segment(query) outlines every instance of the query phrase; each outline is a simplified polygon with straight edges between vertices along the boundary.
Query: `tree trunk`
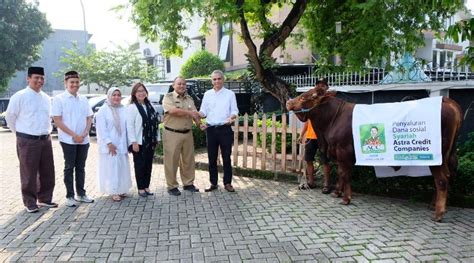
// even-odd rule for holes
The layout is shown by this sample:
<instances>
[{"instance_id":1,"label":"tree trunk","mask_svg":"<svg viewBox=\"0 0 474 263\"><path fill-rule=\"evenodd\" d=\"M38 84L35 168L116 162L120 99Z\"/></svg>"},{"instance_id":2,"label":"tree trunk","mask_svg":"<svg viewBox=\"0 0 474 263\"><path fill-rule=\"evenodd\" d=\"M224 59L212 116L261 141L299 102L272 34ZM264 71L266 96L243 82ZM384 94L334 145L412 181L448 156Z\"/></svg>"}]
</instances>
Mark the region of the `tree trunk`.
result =
<instances>
[{"instance_id":1,"label":"tree trunk","mask_svg":"<svg viewBox=\"0 0 474 263\"><path fill-rule=\"evenodd\" d=\"M279 101L282 112L287 112L286 107L286 102L289 98L290 94L290 88L289 84L284 81L274 74L274 72L270 70L265 70L261 73L256 75L257 80L261 83L265 91L269 92L273 96Z\"/></svg>"},{"instance_id":2,"label":"tree trunk","mask_svg":"<svg viewBox=\"0 0 474 263\"><path fill-rule=\"evenodd\" d=\"M286 102L290 94L290 85L275 75L275 74L272 70L264 67L264 62L273 59L272 56L273 51L281 45L289 36L303 14L307 4L307 0L296 0L288 15L276 32L264 38L259 51L252 39L243 8L244 0L237 0L236 4L239 10L240 24L242 36L244 43L248 49L248 60L255 70L255 74L256 80L262 84L264 90L268 92L278 99L282 111L286 113Z\"/></svg>"}]
</instances>

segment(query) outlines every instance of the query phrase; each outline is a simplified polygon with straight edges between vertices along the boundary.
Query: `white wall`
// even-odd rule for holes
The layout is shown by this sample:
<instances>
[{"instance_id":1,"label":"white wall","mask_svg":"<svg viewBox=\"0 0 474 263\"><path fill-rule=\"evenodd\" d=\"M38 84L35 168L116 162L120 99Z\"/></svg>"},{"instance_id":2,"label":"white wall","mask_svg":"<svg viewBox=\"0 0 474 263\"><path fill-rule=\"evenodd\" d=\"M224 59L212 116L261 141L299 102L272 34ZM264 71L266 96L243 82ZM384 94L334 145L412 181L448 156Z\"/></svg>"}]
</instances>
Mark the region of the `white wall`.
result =
<instances>
[{"instance_id":1,"label":"white wall","mask_svg":"<svg viewBox=\"0 0 474 263\"><path fill-rule=\"evenodd\" d=\"M182 65L191 55L197 51L201 50L201 44L200 40L193 40L192 38L198 37L201 33L199 31L203 23L203 19L199 17L193 17L188 24L188 28L183 34L191 38L191 43L184 47L183 53L181 57L175 56L170 57L171 67L171 71L166 73L166 58L164 62L165 80L173 80L177 76L178 76ZM144 48L149 48L153 56L161 54L158 43L146 43L144 39L142 38L139 39L140 49L143 53Z\"/></svg>"}]
</instances>

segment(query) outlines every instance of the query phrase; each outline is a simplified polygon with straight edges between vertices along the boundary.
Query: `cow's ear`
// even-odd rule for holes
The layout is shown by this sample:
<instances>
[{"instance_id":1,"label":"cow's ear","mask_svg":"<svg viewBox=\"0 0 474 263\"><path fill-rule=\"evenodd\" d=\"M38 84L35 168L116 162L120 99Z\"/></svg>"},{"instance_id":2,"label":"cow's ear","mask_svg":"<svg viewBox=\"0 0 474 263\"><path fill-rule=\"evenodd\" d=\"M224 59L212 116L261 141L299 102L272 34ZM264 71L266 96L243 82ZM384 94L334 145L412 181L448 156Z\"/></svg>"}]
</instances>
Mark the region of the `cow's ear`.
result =
<instances>
[{"instance_id":1,"label":"cow's ear","mask_svg":"<svg viewBox=\"0 0 474 263\"><path fill-rule=\"evenodd\" d=\"M324 103L330 99L330 98L335 96L336 94L336 92L334 91L327 91L323 97L322 96L319 103L321 104Z\"/></svg>"}]
</instances>

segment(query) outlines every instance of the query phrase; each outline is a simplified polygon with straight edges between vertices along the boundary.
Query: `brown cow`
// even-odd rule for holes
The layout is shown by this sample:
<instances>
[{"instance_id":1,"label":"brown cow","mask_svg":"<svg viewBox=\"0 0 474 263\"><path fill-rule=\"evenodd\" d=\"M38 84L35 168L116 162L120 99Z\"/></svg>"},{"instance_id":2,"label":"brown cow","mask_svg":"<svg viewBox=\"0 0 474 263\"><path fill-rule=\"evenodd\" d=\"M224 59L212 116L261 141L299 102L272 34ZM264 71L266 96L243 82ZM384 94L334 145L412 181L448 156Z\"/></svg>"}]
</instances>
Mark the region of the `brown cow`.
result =
<instances>
[{"instance_id":1,"label":"brown cow","mask_svg":"<svg viewBox=\"0 0 474 263\"><path fill-rule=\"evenodd\" d=\"M344 193L342 204L349 204L352 198L351 179L352 170L355 163L355 157L352 130L352 117L355 104L347 102L335 97L336 92L332 91L326 91L317 87L295 98L288 101L286 106L289 111L294 111L299 119L303 122L310 118L314 125L314 129L323 142L322 150L336 163L339 180L335 193L336 196L341 196L341 189ZM448 188L449 178L455 175L457 167L457 159L455 146L458 133L462 120L462 114L459 105L454 101L448 98L443 97L442 101L441 116L442 152L443 160L441 166L430 166L430 170L434 177L436 188L436 195L434 220L440 222L446 211L447 192Z\"/></svg>"}]
</instances>

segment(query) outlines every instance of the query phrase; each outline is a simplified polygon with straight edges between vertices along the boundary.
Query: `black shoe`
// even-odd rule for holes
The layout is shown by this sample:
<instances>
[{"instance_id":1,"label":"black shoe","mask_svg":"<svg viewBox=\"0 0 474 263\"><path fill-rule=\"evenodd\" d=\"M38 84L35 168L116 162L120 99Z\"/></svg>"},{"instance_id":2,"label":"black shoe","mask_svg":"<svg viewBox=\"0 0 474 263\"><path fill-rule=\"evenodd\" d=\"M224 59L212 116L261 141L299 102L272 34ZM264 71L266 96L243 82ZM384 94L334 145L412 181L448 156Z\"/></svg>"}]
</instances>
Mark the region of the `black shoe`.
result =
<instances>
[{"instance_id":1,"label":"black shoe","mask_svg":"<svg viewBox=\"0 0 474 263\"><path fill-rule=\"evenodd\" d=\"M154 195L155 194L146 190L145 191L146 195L151 196L152 196Z\"/></svg>"},{"instance_id":2,"label":"black shoe","mask_svg":"<svg viewBox=\"0 0 474 263\"><path fill-rule=\"evenodd\" d=\"M215 190L218 189L217 185L210 185L210 187L206 189L205 188L205 192L210 192Z\"/></svg>"},{"instance_id":3,"label":"black shoe","mask_svg":"<svg viewBox=\"0 0 474 263\"><path fill-rule=\"evenodd\" d=\"M193 185L186 185L188 186L183 186L183 189L187 191L194 192L199 192L199 189L197 188Z\"/></svg>"},{"instance_id":4,"label":"black shoe","mask_svg":"<svg viewBox=\"0 0 474 263\"><path fill-rule=\"evenodd\" d=\"M53 202L38 202L38 206L41 207L56 208L58 207L58 204Z\"/></svg>"},{"instance_id":5,"label":"black shoe","mask_svg":"<svg viewBox=\"0 0 474 263\"><path fill-rule=\"evenodd\" d=\"M138 195L142 197L147 197L148 196L146 192L147 191L142 192L138 191Z\"/></svg>"},{"instance_id":6,"label":"black shoe","mask_svg":"<svg viewBox=\"0 0 474 263\"><path fill-rule=\"evenodd\" d=\"M34 206L32 207L26 207L26 211L29 213L37 213L39 210L38 206Z\"/></svg>"},{"instance_id":7,"label":"black shoe","mask_svg":"<svg viewBox=\"0 0 474 263\"><path fill-rule=\"evenodd\" d=\"M178 188L175 188L168 190L168 192L170 195L177 196L181 195L181 193Z\"/></svg>"}]
</instances>

